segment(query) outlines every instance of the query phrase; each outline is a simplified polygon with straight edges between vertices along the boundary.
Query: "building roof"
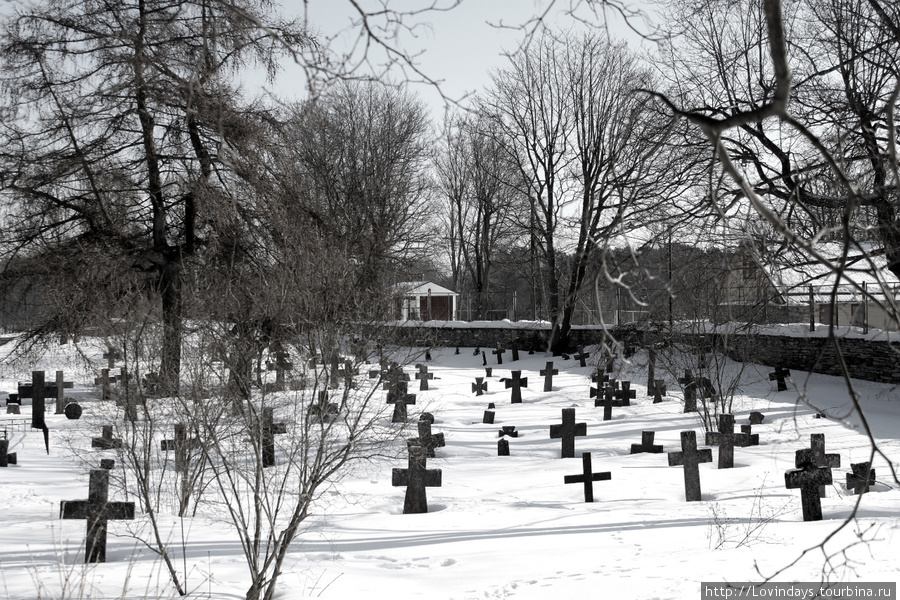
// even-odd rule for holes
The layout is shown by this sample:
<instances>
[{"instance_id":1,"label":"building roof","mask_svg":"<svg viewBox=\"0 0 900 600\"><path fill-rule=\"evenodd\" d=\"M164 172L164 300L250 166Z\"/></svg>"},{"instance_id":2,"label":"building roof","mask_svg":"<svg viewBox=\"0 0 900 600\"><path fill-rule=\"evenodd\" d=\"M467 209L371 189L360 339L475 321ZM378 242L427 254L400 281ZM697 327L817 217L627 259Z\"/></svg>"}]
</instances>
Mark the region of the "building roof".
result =
<instances>
[{"instance_id":1,"label":"building roof","mask_svg":"<svg viewBox=\"0 0 900 600\"><path fill-rule=\"evenodd\" d=\"M406 296L426 296L430 293L433 296L458 296L459 294L451 290L430 281L410 281L406 282L401 282L394 285L395 292Z\"/></svg>"}]
</instances>

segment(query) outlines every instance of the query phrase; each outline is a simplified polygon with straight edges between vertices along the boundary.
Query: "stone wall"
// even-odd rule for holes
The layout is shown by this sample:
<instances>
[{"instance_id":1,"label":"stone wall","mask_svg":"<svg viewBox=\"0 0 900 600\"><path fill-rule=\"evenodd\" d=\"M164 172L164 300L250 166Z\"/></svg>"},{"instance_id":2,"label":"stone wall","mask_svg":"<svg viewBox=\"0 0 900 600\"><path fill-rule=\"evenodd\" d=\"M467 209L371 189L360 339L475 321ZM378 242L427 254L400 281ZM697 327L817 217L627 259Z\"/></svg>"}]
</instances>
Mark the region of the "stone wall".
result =
<instances>
[{"instance_id":1,"label":"stone wall","mask_svg":"<svg viewBox=\"0 0 900 600\"><path fill-rule=\"evenodd\" d=\"M756 334L752 335L704 336L702 340L692 334L682 334L681 342L723 346L728 355L735 360L749 360L764 365L841 376L840 361L834 341L826 337L812 337ZM499 343L506 347L516 338L521 350L546 351L550 328L545 326L492 326L488 324L477 326L467 323L455 326L452 322L433 325L405 326L393 331L391 337L395 343L412 346L479 347L487 350L495 347ZM839 339L837 345L852 378L888 383L900 383L900 342L845 337ZM643 333L630 329L594 327L579 327L572 331L571 351L578 345L598 344L605 339L630 340L639 345Z\"/></svg>"}]
</instances>

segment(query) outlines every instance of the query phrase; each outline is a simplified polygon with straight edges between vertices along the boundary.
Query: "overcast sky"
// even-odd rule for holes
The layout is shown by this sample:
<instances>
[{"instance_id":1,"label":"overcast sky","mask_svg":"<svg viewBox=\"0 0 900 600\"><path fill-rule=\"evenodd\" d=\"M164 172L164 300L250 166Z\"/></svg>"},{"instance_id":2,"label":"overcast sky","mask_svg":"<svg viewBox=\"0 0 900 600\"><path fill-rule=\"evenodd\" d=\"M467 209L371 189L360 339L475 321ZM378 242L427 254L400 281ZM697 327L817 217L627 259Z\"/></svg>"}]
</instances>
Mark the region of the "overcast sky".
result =
<instances>
[{"instance_id":1,"label":"overcast sky","mask_svg":"<svg viewBox=\"0 0 900 600\"><path fill-rule=\"evenodd\" d=\"M415 62L423 74L441 82L441 90L445 96L457 100L488 85L491 70L505 66L504 51L514 51L523 39L525 30L534 26L528 22L536 16L551 8L547 21L559 28L576 28L583 26L563 12L570 7L570 0L557 0L552 7L550 0L464 0L450 11L432 11L403 18L413 30L402 30L397 38L388 42L416 56ZM309 23L320 39L328 40L332 50L345 54L359 35L359 27L353 23L354 14L350 0L310 0L308 10ZM280 95L300 99L306 95L306 81L300 68L287 66L273 89ZM608 31L612 37L627 39L633 44L638 39L615 14L607 14ZM440 94L431 85L414 86L415 90L437 114L445 106ZM389 7L402 11L430 4L425 0L390 0ZM592 14L583 8L579 16L594 23L603 23L604 16ZM416 74L394 69L392 76L395 80L418 79ZM383 63L384 55L376 51L369 54L375 63ZM454 0L438 0L440 7L452 4ZM367 7L378 6L378 1L360 2Z\"/></svg>"}]
</instances>

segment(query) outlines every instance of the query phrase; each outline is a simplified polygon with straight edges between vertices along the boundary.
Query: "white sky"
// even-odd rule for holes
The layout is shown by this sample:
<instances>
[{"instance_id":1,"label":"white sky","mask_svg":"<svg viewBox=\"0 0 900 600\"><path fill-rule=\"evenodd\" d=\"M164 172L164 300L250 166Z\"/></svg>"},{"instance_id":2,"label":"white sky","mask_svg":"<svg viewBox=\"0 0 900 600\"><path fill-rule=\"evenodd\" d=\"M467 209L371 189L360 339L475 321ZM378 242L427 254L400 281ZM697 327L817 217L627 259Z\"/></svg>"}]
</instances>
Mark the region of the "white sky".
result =
<instances>
[{"instance_id":1,"label":"white sky","mask_svg":"<svg viewBox=\"0 0 900 600\"><path fill-rule=\"evenodd\" d=\"M533 17L550 9L548 20L558 29L585 27L565 13L573 2L580 5L577 0L463 0L461 4L448 11L431 11L405 18L404 23L413 29L401 31L394 43L416 57L416 65L425 75L440 82L445 96L457 100L488 85L491 70L505 65L504 51L514 50L523 39L525 27ZM318 30L322 38L331 40L329 46L334 52L347 53L359 32L350 0L312 0L307 7L311 28ZM297 99L304 97L306 90L306 78L299 67L288 64L272 90L279 96ZM618 16L607 11L608 32L612 37L628 39L631 44L639 44L639 39ZM420 84L413 88L438 116L445 105L440 95L432 86ZM420 8L431 4L421 0L384 0L389 8L401 11ZM604 16L593 14L583 5L577 14L587 22L603 24ZM392 77L396 80L418 80L418 75L394 69ZM379 68L384 61L384 54L374 51L369 57ZM359 2L369 10L382 3L371 0ZM454 0L436 0L439 7L451 5Z\"/></svg>"}]
</instances>

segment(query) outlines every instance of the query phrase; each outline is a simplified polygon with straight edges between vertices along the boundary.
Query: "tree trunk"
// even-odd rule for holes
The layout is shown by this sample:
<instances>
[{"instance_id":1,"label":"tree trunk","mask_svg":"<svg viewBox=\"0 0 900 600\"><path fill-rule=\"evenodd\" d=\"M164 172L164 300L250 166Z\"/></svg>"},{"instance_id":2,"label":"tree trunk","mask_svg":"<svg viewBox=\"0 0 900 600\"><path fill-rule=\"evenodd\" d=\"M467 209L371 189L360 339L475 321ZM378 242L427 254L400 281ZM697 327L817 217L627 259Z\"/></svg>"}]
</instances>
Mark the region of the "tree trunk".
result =
<instances>
[{"instance_id":1,"label":"tree trunk","mask_svg":"<svg viewBox=\"0 0 900 600\"><path fill-rule=\"evenodd\" d=\"M162 391L167 395L175 395L179 392L181 352L181 345L183 330L183 312L182 267L180 259L169 259L162 270L161 279L163 337L160 372Z\"/></svg>"}]
</instances>

